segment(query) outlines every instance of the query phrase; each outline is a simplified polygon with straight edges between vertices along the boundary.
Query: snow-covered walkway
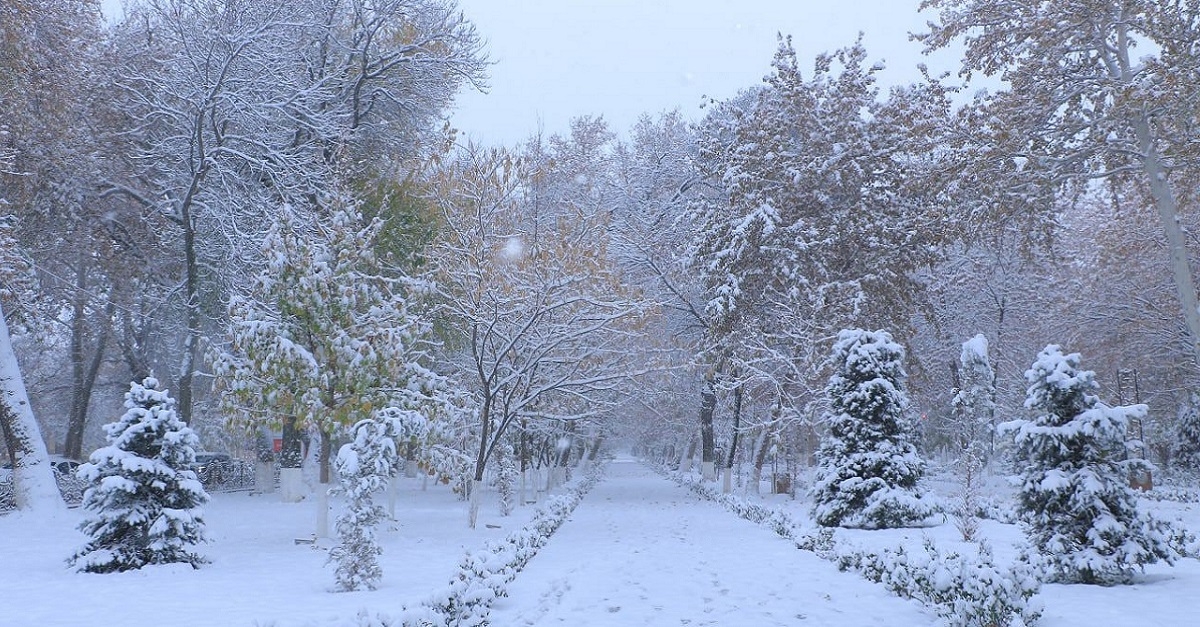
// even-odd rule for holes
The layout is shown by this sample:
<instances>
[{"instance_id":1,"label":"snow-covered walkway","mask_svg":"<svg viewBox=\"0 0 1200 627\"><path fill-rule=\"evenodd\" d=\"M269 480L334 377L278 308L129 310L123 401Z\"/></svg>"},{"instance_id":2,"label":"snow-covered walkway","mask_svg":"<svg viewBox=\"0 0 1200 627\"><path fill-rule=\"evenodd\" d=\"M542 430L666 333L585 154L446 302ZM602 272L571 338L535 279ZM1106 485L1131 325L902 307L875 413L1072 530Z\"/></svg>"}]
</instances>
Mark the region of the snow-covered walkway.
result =
<instances>
[{"instance_id":1,"label":"snow-covered walkway","mask_svg":"<svg viewBox=\"0 0 1200 627\"><path fill-rule=\"evenodd\" d=\"M743 520L665 480L634 461L625 459L609 464L608 477L585 498L570 518L510 586L509 597L498 601L491 615L491 624L517 627L526 625L619 626L746 626L801 625L850 627L872 625L933 625L937 620L914 603L890 595L883 589L795 547L767 530Z\"/></svg>"}]
</instances>

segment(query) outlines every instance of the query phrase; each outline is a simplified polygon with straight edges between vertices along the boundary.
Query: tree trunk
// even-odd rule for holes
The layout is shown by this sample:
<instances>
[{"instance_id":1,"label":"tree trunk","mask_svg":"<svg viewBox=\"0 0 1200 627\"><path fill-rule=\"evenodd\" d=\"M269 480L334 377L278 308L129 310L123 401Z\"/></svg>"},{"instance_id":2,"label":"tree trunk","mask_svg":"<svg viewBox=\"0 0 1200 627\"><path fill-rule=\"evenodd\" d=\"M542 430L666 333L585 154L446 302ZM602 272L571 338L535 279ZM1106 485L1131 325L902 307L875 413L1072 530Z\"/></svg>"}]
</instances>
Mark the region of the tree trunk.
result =
<instances>
[{"instance_id":1,"label":"tree trunk","mask_svg":"<svg viewBox=\"0 0 1200 627\"><path fill-rule=\"evenodd\" d=\"M739 384L734 390L733 425L732 439L726 465L727 468L733 468L740 435L740 416L743 400L743 388Z\"/></svg>"},{"instance_id":2,"label":"tree trunk","mask_svg":"<svg viewBox=\"0 0 1200 627\"><path fill-rule=\"evenodd\" d=\"M713 421L717 400L714 380L707 379L702 393L700 414L702 477L704 481L715 481L715 466L716 462L715 445L715 437Z\"/></svg>"},{"instance_id":3,"label":"tree trunk","mask_svg":"<svg viewBox=\"0 0 1200 627\"><path fill-rule=\"evenodd\" d=\"M1189 263L1185 236L1179 222L1178 201L1167 174L1155 147L1149 121L1142 115L1135 120L1134 128L1142 153L1142 165L1148 179L1148 185L1167 239L1172 275L1183 312L1185 323L1189 333L1194 367L1200 367L1200 303Z\"/></svg>"},{"instance_id":4,"label":"tree trunk","mask_svg":"<svg viewBox=\"0 0 1200 627\"><path fill-rule=\"evenodd\" d=\"M285 502L297 502L303 499L304 494L302 472L302 433L296 427L296 417L284 417L282 431L282 444L279 456L281 500Z\"/></svg>"},{"instance_id":5,"label":"tree trunk","mask_svg":"<svg viewBox=\"0 0 1200 627\"><path fill-rule=\"evenodd\" d=\"M320 434L319 472L319 484L326 485L330 483L330 466L332 439L332 435L330 429L321 429Z\"/></svg>"},{"instance_id":6,"label":"tree trunk","mask_svg":"<svg viewBox=\"0 0 1200 627\"><path fill-rule=\"evenodd\" d=\"M473 480L477 482L482 482L488 455L488 444L491 437L490 410L490 402L486 398L480 411L481 423L480 445L478 449ZM472 516L471 525L473 529L474 521L474 516Z\"/></svg>"},{"instance_id":7,"label":"tree trunk","mask_svg":"<svg viewBox=\"0 0 1200 627\"><path fill-rule=\"evenodd\" d=\"M691 472L693 460L698 443L696 436L694 434L688 441L688 445L685 447L684 452L679 462L678 469L680 472L687 473Z\"/></svg>"},{"instance_id":8,"label":"tree trunk","mask_svg":"<svg viewBox=\"0 0 1200 627\"><path fill-rule=\"evenodd\" d=\"M124 300L125 305L121 309L121 331L119 344L133 381L141 381L151 373L146 352L146 345L150 326L144 322L140 325L136 324L134 320L135 314L130 311L131 304L129 300Z\"/></svg>"},{"instance_id":9,"label":"tree trunk","mask_svg":"<svg viewBox=\"0 0 1200 627\"><path fill-rule=\"evenodd\" d=\"M734 390L733 425L732 439L725 469L726 470L723 483L723 492L728 493L732 490L732 481L731 477L740 435L740 413L742 408L743 394L743 387L739 383Z\"/></svg>"},{"instance_id":10,"label":"tree trunk","mask_svg":"<svg viewBox=\"0 0 1200 627\"><path fill-rule=\"evenodd\" d=\"M472 529L476 528L477 521L480 508L480 501L483 481L479 479L473 479L470 483L468 502L468 526Z\"/></svg>"},{"instance_id":11,"label":"tree trunk","mask_svg":"<svg viewBox=\"0 0 1200 627\"><path fill-rule=\"evenodd\" d=\"M0 308L0 407L0 423L13 467L13 490L17 509L29 511L59 511L65 509L65 503L57 486L45 444L31 407L2 310Z\"/></svg>"},{"instance_id":12,"label":"tree trunk","mask_svg":"<svg viewBox=\"0 0 1200 627\"><path fill-rule=\"evenodd\" d=\"M83 336L87 326L80 320L73 321L72 328L72 367L75 377L72 388L72 403L68 423L68 428L63 449L63 455L72 459L83 459L82 446L90 402L106 348L113 316L115 312L115 303L110 300L105 307L104 318L99 321L100 329L92 355L87 365L83 365ZM82 317L84 312L77 306L76 315Z\"/></svg>"},{"instance_id":13,"label":"tree trunk","mask_svg":"<svg viewBox=\"0 0 1200 627\"><path fill-rule=\"evenodd\" d=\"M752 480L752 489L755 494L759 493L763 470L771 444L772 436L772 428L766 425L762 431L755 447Z\"/></svg>"},{"instance_id":14,"label":"tree trunk","mask_svg":"<svg viewBox=\"0 0 1200 627\"><path fill-rule=\"evenodd\" d=\"M183 201L181 209L181 220L184 238L185 276L184 295L186 299L186 327L182 358L176 394L179 418L186 424L190 424L193 416L194 394L194 374L197 362L202 329L201 324L199 273L195 237L195 225L191 213L190 196Z\"/></svg>"}]
</instances>

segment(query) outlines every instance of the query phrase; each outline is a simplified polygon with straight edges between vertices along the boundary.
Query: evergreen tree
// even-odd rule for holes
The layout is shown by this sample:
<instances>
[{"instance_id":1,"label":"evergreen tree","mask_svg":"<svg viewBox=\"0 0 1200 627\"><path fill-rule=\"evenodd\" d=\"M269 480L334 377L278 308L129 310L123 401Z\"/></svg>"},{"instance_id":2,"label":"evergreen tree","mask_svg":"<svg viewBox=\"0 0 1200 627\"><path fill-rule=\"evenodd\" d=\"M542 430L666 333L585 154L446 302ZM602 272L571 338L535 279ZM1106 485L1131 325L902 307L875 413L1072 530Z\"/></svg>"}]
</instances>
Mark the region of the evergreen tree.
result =
<instances>
[{"instance_id":1,"label":"evergreen tree","mask_svg":"<svg viewBox=\"0 0 1200 627\"><path fill-rule=\"evenodd\" d=\"M399 414L403 413L392 408L376 413L375 418L361 420L352 427L353 441L342 446L338 453L335 464L340 483L340 491L349 497L348 509L337 519L336 528L340 543L330 551L329 562L336 562L336 574L338 590L351 591L363 588L375 589L383 574L377 558L383 552L376 539L375 527L386 517L386 510L375 501L375 495L385 489L390 478L397 474L400 462L397 450L396 438L402 433L403 427Z\"/></svg>"},{"instance_id":2,"label":"evergreen tree","mask_svg":"<svg viewBox=\"0 0 1200 627\"><path fill-rule=\"evenodd\" d=\"M516 452L511 442L506 439L497 450L498 457L497 462L496 486L499 498L499 508L502 516L510 516L517 503L516 485L519 475L516 462Z\"/></svg>"},{"instance_id":3,"label":"evergreen tree","mask_svg":"<svg viewBox=\"0 0 1200 627\"><path fill-rule=\"evenodd\" d=\"M977 455L985 452L984 439L990 440L993 429L992 422L995 412L995 374L989 359L989 346L986 338L980 334L963 343L960 358L961 384L952 401L954 411L958 422L956 430L957 440L964 453L971 452Z\"/></svg>"},{"instance_id":4,"label":"evergreen tree","mask_svg":"<svg viewBox=\"0 0 1200 627\"><path fill-rule=\"evenodd\" d=\"M78 474L92 485L84 492L83 505L91 514L79 527L92 539L69 560L82 571L98 573L129 570L152 564L185 563L198 567L206 561L192 550L204 539L201 507L209 498L190 466L194 461L198 437L176 415L175 402L153 377L148 377L141 383L133 382L125 400L126 413L118 420L105 426L108 446L93 452L89 463L81 466Z\"/></svg>"},{"instance_id":5,"label":"evergreen tree","mask_svg":"<svg viewBox=\"0 0 1200 627\"><path fill-rule=\"evenodd\" d=\"M912 423L907 415L908 399L904 387L903 348L886 332L849 329L840 332L832 354L837 369L825 388L830 408L824 419L830 428L818 452L819 465L811 492L814 503L814 519L822 526L885 528L901 526L922 520L932 512L932 506L921 498L917 487L925 466L911 440Z\"/></svg>"},{"instance_id":6,"label":"evergreen tree","mask_svg":"<svg viewBox=\"0 0 1200 627\"><path fill-rule=\"evenodd\" d=\"M963 343L960 358L961 384L952 401L953 411L957 421L955 428L956 442L960 448L958 465L962 482L959 502L955 512L956 525L965 541L973 541L978 530L978 520L977 516L980 478L990 454L993 429L992 421L995 411L995 375L988 356L988 342L981 333Z\"/></svg>"},{"instance_id":7,"label":"evergreen tree","mask_svg":"<svg viewBox=\"0 0 1200 627\"><path fill-rule=\"evenodd\" d=\"M1194 392L1190 395L1188 404L1181 406L1175 427L1174 446L1172 452L1174 464L1179 468L1193 471L1200 470L1200 395Z\"/></svg>"},{"instance_id":8,"label":"evergreen tree","mask_svg":"<svg viewBox=\"0 0 1200 627\"><path fill-rule=\"evenodd\" d=\"M1167 544L1167 526L1137 512L1136 498L1127 482L1131 471L1148 466L1144 460L1126 459L1126 431L1129 419L1145 415L1145 405L1111 407L1100 402L1093 392L1097 389L1093 371L1079 370L1080 356L1076 353L1064 355L1057 345L1046 346L1025 376L1029 384L1026 405L1034 414L1033 419L1009 422L1006 429L1015 431L1017 460L1024 469L1017 508L1032 546L1041 553L1050 580L1108 585L1128 582L1134 570L1158 560L1173 561L1174 554Z\"/></svg>"}]
</instances>

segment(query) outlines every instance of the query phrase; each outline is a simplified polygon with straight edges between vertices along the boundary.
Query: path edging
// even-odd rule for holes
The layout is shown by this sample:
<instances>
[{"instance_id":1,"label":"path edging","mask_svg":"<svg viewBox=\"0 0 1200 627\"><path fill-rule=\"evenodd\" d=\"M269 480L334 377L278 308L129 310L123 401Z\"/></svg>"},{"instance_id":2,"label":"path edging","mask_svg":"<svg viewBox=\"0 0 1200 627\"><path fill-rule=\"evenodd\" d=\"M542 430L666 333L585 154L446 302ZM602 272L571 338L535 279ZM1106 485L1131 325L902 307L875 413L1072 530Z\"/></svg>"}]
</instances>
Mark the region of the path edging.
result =
<instances>
[{"instance_id":1,"label":"path edging","mask_svg":"<svg viewBox=\"0 0 1200 627\"><path fill-rule=\"evenodd\" d=\"M831 528L806 530L784 511L748 501L674 471L648 464L655 471L706 500L713 501L742 518L768 528L795 545L837 565L840 570L854 570L868 580L884 584L894 595L919 601L941 616L949 627L1033 627L1041 617L1042 603L1036 598L1041 586L1031 565L1019 564L1002 570L994 564L990 547L981 543L978 557L962 556L954 552L942 554L929 538L925 538L924 554L910 554L902 547L877 554L852 548L837 540Z\"/></svg>"}]
</instances>

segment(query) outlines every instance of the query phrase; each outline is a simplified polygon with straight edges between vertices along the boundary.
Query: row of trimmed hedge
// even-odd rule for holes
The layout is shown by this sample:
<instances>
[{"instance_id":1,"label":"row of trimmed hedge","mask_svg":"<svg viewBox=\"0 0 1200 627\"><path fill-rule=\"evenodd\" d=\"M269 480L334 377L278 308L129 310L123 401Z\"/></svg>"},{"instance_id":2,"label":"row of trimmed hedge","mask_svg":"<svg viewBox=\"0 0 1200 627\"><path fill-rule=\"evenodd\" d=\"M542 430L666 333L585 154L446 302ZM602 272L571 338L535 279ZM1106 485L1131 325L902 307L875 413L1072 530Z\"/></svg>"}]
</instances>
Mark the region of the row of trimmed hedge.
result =
<instances>
[{"instance_id":1,"label":"row of trimmed hedge","mask_svg":"<svg viewBox=\"0 0 1200 627\"><path fill-rule=\"evenodd\" d=\"M1042 609L1040 601L1034 597L1041 588L1033 567L1022 563L1008 569L1001 569L994 564L990 547L981 543L978 557L972 558L953 553L942 554L927 537L922 554L911 554L902 547L876 554L840 545L832 529L805 530L786 512L719 491L716 487L680 474L659 469L662 474L705 499L715 502L742 518L766 527L792 542L799 549L809 551L824 559L834 562L841 570L854 570L868 580L883 584L896 595L917 600L932 609L952 627L1032 627L1040 617Z\"/></svg>"}]
</instances>

